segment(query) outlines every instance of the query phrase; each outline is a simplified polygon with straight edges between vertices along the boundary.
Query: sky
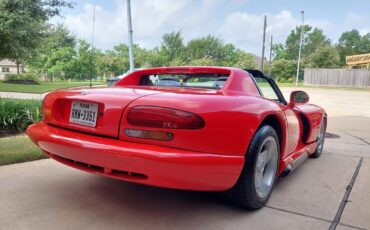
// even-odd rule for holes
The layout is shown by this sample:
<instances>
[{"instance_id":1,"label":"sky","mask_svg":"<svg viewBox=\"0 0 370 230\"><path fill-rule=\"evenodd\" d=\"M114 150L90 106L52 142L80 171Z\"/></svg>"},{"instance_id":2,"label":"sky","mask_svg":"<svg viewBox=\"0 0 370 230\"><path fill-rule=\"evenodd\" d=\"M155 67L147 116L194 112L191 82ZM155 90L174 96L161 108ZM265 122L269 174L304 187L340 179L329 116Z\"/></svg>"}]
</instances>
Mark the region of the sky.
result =
<instances>
[{"instance_id":1,"label":"sky","mask_svg":"<svg viewBox=\"0 0 370 230\"><path fill-rule=\"evenodd\" d=\"M341 33L353 29L358 29L362 35L370 32L370 0L235 0L131 0L133 33L134 43L149 49L160 45L163 34L175 31L181 31L186 42L192 39L210 34L218 37L226 43L231 43L245 51L260 55L262 44L263 18L267 14L267 35L268 41L273 35L273 41L283 43L290 31L301 24L301 11L305 10L305 23L322 29L325 35L330 38L332 42L336 43ZM96 13L95 20L94 46L101 49L109 49L120 43L127 43L128 39L126 0L74 0L75 8L64 10L64 17L51 19L53 23L62 23L74 33L77 37L92 41L92 25L94 4ZM270 42L265 42L268 50Z\"/></svg>"}]
</instances>

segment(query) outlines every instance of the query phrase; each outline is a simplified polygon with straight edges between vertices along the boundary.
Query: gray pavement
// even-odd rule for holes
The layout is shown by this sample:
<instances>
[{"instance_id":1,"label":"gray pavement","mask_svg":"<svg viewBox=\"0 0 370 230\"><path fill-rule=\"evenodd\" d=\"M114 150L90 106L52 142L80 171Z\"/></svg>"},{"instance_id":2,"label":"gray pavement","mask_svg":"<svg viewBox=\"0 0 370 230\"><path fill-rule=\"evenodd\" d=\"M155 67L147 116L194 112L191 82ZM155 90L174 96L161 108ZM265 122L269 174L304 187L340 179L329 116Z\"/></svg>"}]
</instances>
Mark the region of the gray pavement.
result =
<instances>
[{"instance_id":1,"label":"gray pavement","mask_svg":"<svg viewBox=\"0 0 370 230\"><path fill-rule=\"evenodd\" d=\"M10 92L6 92L0 91L0 98L5 98L22 99L27 99L42 100L47 93L42 94L30 93L24 93Z\"/></svg>"},{"instance_id":2,"label":"gray pavement","mask_svg":"<svg viewBox=\"0 0 370 230\"><path fill-rule=\"evenodd\" d=\"M270 200L265 208L254 212L242 210L220 200L213 193L208 193L174 190L143 186L114 180L78 171L50 160L45 160L0 167L0 229L207 229L328 229L332 226L342 230L359 229L370 229L370 92L362 92L343 90L326 90L308 89L312 103L316 103L326 108L329 116L329 125L328 132L332 134L326 141L323 155L318 159L309 159L299 168L291 174L279 180ZM284 89L284 94L288 94L293 89Z\"/></svg>"}]
</instances>

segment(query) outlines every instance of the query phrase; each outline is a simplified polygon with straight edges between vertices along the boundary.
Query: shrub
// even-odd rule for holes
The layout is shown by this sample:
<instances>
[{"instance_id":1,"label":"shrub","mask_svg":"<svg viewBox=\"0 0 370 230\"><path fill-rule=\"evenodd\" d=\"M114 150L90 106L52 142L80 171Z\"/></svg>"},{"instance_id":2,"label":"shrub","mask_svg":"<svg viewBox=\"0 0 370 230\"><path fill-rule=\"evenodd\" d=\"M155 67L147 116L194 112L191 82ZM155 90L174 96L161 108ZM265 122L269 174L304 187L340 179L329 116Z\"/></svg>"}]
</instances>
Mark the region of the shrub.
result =
<instances>
[{"instance_id":1,"label":"shrub","mask_svg":"<svg viewBox=\"0 0 370 230\"><path fill-rule=\"evenodd\" d=\"M0 97L0 129L4 130L2 129L13 131L24 131L31 124L41 120L41 101L35 100L6 99Z\"/></svg>"},{"instance_id":2,"label":"shrub","mask_svg":"<svg viewBox=\"0 0 370 230\"><path fill-rule=\"evenodd\" d=\"M286 82L287 83L293 83L294 82L294 78L292 77L291 77L287 79Z\"/></svg>"},{"instance_id":3,"label":"shrub","mask_svg":"<svg viewBox=\"0 0 370 230\"><path fill-rule=\"evenodd\" d=\"M24 73L22 74L7 74L5 77L5 81L3 81L7 83L22 84L39 84L38 79L39 81L39 77L37 75L29 73Z\"/></svg>"},{"instance_id":4,"label":"shrub","mask_svg":"<svg viewBox=\"0 0 370 230\"><path fill-rule=\"evenodd\" d=\"M292 60L276 60L278 61L274 61L271 74L276 79L280 79L277 81L281 82L280 78L285 80L284 83L290 77L295 75L296 74L297 62Z\"/></svg>"}]
</instances>

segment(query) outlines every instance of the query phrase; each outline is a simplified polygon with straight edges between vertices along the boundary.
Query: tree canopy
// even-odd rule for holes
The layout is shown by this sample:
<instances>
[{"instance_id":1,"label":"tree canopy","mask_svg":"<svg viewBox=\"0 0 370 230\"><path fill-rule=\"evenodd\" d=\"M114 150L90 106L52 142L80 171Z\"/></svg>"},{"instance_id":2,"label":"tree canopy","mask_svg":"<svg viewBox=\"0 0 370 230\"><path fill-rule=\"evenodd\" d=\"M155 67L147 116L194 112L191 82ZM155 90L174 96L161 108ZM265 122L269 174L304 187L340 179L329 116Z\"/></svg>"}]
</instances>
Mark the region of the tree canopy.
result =
<instances>
[{"instance_id":1,"label":"tree canopy","mask_svg":"<svg viewBox=\"0 0 370 230\"><path fill-rule=\"evenodd\" d=\"M0 59L6 58L14 60L19 64L26 60L31 58L45 32L47 24L46 23L51 17L60 15L62 7L72 7L71 3L61 0L0 0Z\"/></svg>"},{"instance_id":2,"label":"tree canopy","mask_svg":"<svg viewBox=\"0 0 370 230\"><path fill-rule=\"evenodd\" d=\"M44 75L51 80L56 76L63 79L76 78L81 79L100 76L101 77L115 76L125 73L129 68L129 50L127 44L122 43L116 44L113 48L105 50L93 49L90 43L75 36L64 25L51 25L49 22L52 17L59 16L64 8L74 6L67 0L0 0L0 59L6 58L14 61L18 64L26 64L28 70ZM135 44L134 49L135 64L136 68L191 65L230 66L245 68L257 68L257 58L232 44L226 43L219 37L212 35L202 36L185 41L182 30L165 33L157 47L147 49ZM349 55L370 53L370 34L361 35L358 30L347 31L342 33L336 45L324 34L323 30L305 24L303 28L302 68L339 68L345 66L345 57ZM273 63L266 64L266 70L278 79L285 81L291 81L295 75L301 31L301 27L296 27L289 34L284 42L273 45Z\"/></svg>"},{"instance_id":3,"label":"tree canopy","mask_svg":"<svg viewBox=\"0 0 370 230\"><path fill-rule=\"evenodd\" d=\"M36 48L36 55L26 63L33 71L38 72L50 77L57 76L61 78L77 78L82 79L91 75L103 77L116 76L124 73L129 70L129 49L127 44L122 43L115 46L111 49L103 51L95 48L93 53L90 44L83 40L79 40L74 36L63 26L59 25L49 27L46 34L41 40L41 45ZM181 31L167 33L163 35L160 46L149 50L142 48L136 44L134 46L135 68L140 68L166 66L198 65L213 66L219 65L226 66L233 66L245 68L256 68L255 60L252 55L240 49L236 48L231 44L226 44L220 39L211 35L190 40L186 45Z\"/></svg>"},{"instance_id":4,"label":"tree canopy","mask_svg":"<svg viewBox=\"0 0 370 230\"><path fill-rule=\"evenodd\" d=\"M302 69L307 68L341 68L345 66L345 57L350 55L370 53L370 34L362 35L356 30L347 31L342 33L337 44L333 44L320 29L305 25L303 28L304 33L302 50L301 61L302 66L300 76L304 75ZM293 63L297 64L299 46L301 27L296 27L287 37L284 44L280 43L273 45L274 62L271 72L279 79L285 81L293 77Z\"/></svg>"},{"instance_id":5,"label":"tree canopy","mask_svg":"<svg viewBox=\"0 0 370 230\"><path fill-rule=\"evenodd\" d=\"M361 36L358 30L353 30L342 33L338 41L337 48L338 51L340 56L340 63L345 66L345 57L349 55L361 54L368 53L370 52L370 33L367 34L363 36Z\"/></svg>"}]
</instances>

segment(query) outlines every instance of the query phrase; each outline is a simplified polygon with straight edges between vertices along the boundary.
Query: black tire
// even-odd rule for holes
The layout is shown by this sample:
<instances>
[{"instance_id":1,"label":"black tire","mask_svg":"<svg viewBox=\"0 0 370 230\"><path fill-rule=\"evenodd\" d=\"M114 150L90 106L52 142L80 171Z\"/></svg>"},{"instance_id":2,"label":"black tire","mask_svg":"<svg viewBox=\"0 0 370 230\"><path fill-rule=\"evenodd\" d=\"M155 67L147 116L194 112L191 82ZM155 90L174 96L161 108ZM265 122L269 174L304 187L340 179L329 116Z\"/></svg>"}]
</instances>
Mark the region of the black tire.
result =
<instances>
[{"instance_id":1,"label":"black tire","mask_svg":"<svg viewBox=\"0 0 370 230\"><path fill-rule=\"evenodd\" d=\"M245 157L245 161L243 169L239 178L237 182L234 187L227 191L222 194L227 200L239 206L252 210L258 209L264 206L267 201L271 195L273 188L277 178L277 172L279 164L280 155L280 151L279 140L275 130L269 125L264 125L257 131L251 142ZM264 198L260 198L257 193L255 182L256 165L258 156L264 144L266 139L271 139L272 136L276 143L277 149L276 168L273 180L271 189L268 193Z\"/></svg>"},{"instance_id":2,"label":"black tire","mask_svg":"<svg viewBox=\"0 0 370 230\"><path fill-rule=\"evenodd\" d=\"M317 139L318 145L314 153L309 156L312 158L319 158L322 154L325 139L326 127L325 118L324 118L321 123L320 128L320 133Z\"/></svg>"}]
</instances>

